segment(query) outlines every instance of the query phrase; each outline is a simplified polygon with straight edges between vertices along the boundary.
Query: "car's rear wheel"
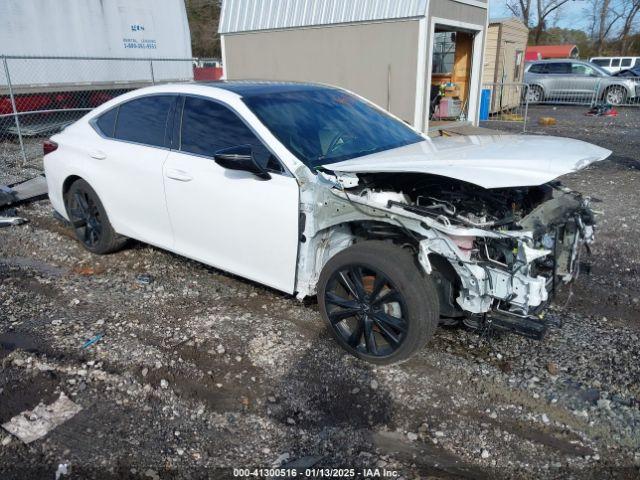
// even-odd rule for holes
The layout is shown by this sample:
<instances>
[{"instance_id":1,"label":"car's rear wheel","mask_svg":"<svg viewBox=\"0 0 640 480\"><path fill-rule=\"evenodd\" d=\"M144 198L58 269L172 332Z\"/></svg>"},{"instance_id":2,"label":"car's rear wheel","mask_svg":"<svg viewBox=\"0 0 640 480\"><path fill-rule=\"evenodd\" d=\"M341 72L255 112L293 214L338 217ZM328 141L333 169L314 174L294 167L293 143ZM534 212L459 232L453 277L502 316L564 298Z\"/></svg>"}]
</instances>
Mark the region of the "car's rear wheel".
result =
<instances>
[{"instance_id":1,"label":"car's rear wheel","mask_svg":"<svg viewBox=\"0 0 640 480\"><path fill-rule=\"evenodd\" d=\"M624 104L627 96L626 88L618 86L612 86L614 87L609 87L606 91L604 95L604 99L608 104L615 105L619 105Z\"/></svg>"},{"instance_id":2,"label":"car's rear wheel","mask_svg":"<svg viewBox=\"0 0 640 480\"><path fill-rule=\"evenodd\" d=\"M543 89L539 86L535 85L532 85L527 88L526 97L528 103L541 103L544 99L544 93Z\"/></svg>"},{"instance_id":3,"label":"car's rear wheel","mask_svg":"<svg viewBox=\"0 0 640 480\"><path fill-rule=\"evenodd\" d=\"M117 234L113 229L102 204L98 196L91 186L83 179L77 179L70 187L65 195L65 205L70 222L77 238L88 251L98 254L104 254L113 252L123 247L127 239Z\"/></svg>"},{"instance_id":4,"label":"car's rear wheel","mask_svg":"<svg viewBox=\"0 0 640 480\"><path fill-rule=\"evenodd\" d=\"M321 313L331 332L341 346L355 356L375 364L390 364L407 360L432 337L439 320L439 307L437 293L431 281L422 271L411 253L391 243L376 241L366 241L354 245L340 252L327 262L321 273L318 286L318 296Z\"/></svg>"}]
</instances>

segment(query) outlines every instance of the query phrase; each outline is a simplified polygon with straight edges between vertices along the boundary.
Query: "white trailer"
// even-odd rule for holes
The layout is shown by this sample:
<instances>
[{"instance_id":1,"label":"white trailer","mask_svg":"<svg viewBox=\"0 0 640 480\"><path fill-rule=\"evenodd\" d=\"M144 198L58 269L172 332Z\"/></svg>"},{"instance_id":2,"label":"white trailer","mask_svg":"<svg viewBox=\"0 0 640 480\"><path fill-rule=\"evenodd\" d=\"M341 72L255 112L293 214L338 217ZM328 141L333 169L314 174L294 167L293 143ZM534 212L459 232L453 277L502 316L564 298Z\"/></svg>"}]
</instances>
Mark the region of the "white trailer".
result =
<instances>
[{"instance_id":1,"label":"white trailer","mask_svg":"<svg viewBox=\"0 0 640 480\"><path fill-rule=\"evenodd\" d=\"M16 93L105 88L116 86L125 89L127 84L148 83L152 77L156 81L176 81L193 79L193 64L187 60L192 57L190 35L184 0L1 0L0 5L0 55L6 55L11 83ZM0 91L5 92L7 85L6 73L0 64ZM140 61L150 59L183 59L186 61ZM60 57L55 59L20 58L15 57ZM97 60L79 60L71 57L91 57ZM110 58L126 58L132 61L114 60Z\"/></svg>"}]
</instances>

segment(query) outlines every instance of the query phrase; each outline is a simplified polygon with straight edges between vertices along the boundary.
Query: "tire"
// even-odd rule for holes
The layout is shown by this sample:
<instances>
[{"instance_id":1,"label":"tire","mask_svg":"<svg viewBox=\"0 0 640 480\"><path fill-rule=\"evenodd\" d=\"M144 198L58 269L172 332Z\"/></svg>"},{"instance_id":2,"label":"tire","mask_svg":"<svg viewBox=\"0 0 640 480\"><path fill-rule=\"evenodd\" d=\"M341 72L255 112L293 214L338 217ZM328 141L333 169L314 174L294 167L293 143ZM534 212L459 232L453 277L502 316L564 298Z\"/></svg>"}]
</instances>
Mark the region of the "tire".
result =
<instances>
[{"instance_id":1,"label":"tire","mask_svg":"<svg viewBox=\"0 0 640 480\"><path fill-rule=\"evenodd\" d=\"M87 250L96 254L105 254L114 252L122 248L128 239L117 234L111 225L105 210L97 194L85 180L79 178L70 187L65 196L65 208L76 237Z\"/></svg>"},{"instance_id":2,"label":"tire","mask_svg":"<svg viewBox=\"0 0 640 480\"><path fill-rule=\"evenodd\" d=\"M439 306L437 292L430 278L423 273L414 255L391 243L379 241L365 241L354 245L340 252L328 261L321 272L318 284L318 302L322 316L333 336L344 349L353 355L370 363L384 365L405 361L422 348L433 335L439 321Z\"/></svg>"},{"instance_id":3,"label":"tire","mask_svg":"<svg viewBox=\"0 0 640 480\"><path fill-rule=\"evenodd\" d=\"M544 92L541 87L536 85L531 85L527 90L526 95L527 102L532 104L544 102Z\"/></svg>"},{"instance_id":4,"label":"tire","mask_svg":"<svg viewBox=\"0 0 640 480\"><path fill-rule=\"evenodd\" d=\"M606 103L613 105L620 105L624 103L627 97L627 93L625 88L620 86L613 86L606 89L603 98Z\"/></svg>"}]
</instances>

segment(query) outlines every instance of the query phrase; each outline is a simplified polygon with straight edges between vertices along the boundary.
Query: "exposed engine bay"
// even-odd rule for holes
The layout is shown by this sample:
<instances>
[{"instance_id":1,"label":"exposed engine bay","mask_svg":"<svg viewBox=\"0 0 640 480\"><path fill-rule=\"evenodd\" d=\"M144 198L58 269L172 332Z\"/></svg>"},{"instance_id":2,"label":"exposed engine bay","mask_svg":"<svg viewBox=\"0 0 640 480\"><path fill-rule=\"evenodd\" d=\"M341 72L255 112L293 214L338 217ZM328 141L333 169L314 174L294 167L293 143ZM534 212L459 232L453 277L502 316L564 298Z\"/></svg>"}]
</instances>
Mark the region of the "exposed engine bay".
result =
<instances>
[{"instance_id":1,"label":"exposed engine bay","mask_svg":"<svg viewBox=\"0 0 640 480\"><path fill-rule=\"evenodd\" d=\"M568 283L578 275L581 251L592 242L595 222L589 199L565 187L557 180L538 186L487 189L464 181L429 174L399 173L380 173L339 174L335 177L338 185L330 191L356 210L363 220L342 235L342 242L350 235L370 239L385 239L416 250L417 257L424 270L433 278L439 293L441 317L462 319L467 325L478 328L489 319L495 326L534 338L541 338L548 326L540 314L560 283Z\"/></svg>"}]
</instances>

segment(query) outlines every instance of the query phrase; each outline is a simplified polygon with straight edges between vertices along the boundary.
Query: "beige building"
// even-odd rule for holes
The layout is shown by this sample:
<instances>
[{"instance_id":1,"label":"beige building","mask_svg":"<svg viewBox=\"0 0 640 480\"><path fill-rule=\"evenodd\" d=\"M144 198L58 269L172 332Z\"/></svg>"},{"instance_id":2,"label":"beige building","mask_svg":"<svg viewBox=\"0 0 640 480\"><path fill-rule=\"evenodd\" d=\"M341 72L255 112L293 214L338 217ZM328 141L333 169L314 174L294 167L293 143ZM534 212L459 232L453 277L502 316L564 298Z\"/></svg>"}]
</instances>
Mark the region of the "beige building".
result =
<instances>
[{"instance_id":1,"label":"beige building","mask_svg":"<svg viewBox=\"0 0 640 480\"><path fill-rule=\"evenodd\" d=\"M528 39L529 29L522 21L516 18L490 20L487 31L484 61L483 83L485 88L492 88L492 95L490 113L495 113L515 108L520 104L522 93L522 88L519 84L523 82L525 59L525 52Z\"/></svg>"},{"instance_id":2,"label":"beige building","mask_svg":"<svg viewBox=\"0 0 640 480\"><path fill-rule=\"evenodd\" d=\"M487 24L487 0L256 0L249 2L242 0L224 0L220 25L224 71L227 79L254 79L308 81L335 85L351 90L374 102L419 129L426 130L447 121L453 121L477 124L482 73L482 55ZM445 93L444 83L451 83Z\"/></svg>"}]
</instances>

